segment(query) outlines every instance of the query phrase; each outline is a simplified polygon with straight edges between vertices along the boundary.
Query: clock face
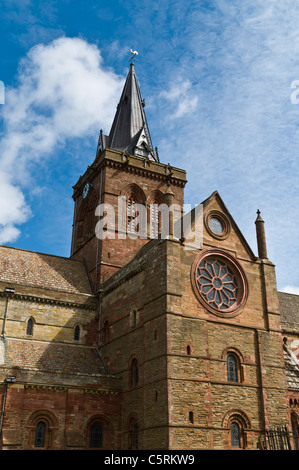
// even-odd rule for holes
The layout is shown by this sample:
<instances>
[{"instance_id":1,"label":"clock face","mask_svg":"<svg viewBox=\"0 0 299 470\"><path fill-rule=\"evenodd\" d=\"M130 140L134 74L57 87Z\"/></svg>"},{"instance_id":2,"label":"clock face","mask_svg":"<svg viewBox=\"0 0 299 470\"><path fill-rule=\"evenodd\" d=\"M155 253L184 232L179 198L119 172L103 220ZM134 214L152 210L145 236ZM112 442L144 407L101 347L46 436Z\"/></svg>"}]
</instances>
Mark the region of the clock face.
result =
<instances>
[{"instance_id":1,"label":"clock face","mask_svg":"<svg viewBox=\"0 0 299 470\"><path fill-rule=\"evenodd\" d=\"M87 200L91 191L92 187L91 183L90 183L87 181L84 186L83 188L82 195L83 199Z\"/></svg>"}]
</instances>

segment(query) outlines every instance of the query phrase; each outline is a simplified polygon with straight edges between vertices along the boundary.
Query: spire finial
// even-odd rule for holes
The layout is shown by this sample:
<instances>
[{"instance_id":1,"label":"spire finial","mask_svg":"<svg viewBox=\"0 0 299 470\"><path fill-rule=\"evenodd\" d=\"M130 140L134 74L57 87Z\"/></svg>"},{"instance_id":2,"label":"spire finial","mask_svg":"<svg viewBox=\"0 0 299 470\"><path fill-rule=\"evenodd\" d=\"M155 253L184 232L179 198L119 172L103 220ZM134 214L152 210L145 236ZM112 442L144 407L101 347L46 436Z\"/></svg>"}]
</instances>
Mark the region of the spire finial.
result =
<instances>
[{"instance_id":1,"label":"spire finial","mask_svg":"<svg viewBox=\"0 0 299 470\"><path fill-rule=\"evenodd\" d=\"M262 221L261 212L258 208L257 211L257 219L255 220L259 221Z\"/></svg>"},{"instance_id":2,"label":"spire finial","mask_svg":"<svg viewBox=\"0 0 299 470\"><path fill-rule=\"evenodd\" d=\"M130 64L134 64L134 60L136 55L138 55L138 52L137 51L133 51L132 48L130 51L132 55L130 60Z\"/></svg>"}]
</instances>

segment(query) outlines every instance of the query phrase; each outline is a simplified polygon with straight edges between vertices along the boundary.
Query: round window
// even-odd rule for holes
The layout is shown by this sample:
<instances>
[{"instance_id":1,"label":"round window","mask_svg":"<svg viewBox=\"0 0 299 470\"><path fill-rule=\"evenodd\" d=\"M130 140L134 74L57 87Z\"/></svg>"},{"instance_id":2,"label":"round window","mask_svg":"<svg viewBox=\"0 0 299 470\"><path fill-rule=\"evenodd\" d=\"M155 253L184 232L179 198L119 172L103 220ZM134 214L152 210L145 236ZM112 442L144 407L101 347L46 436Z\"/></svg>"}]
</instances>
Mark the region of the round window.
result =
<instances>
[{"instance_id":1,"label":"round window","mask_svg":"<svg viewBox=\"0 0 299 470\"><path fill-rule=\"evenodd\" d=\"M220 235L223 233L224 229L222 222L217 218L215 217L210 217L209 220L209 226L213 233L218 234L216 235Z\"/></svg>"},{"instance_id":2,"label":"round window","mask_svg":"<svg viewBox=\"0 0 299 470\"><path fill-rule=\"evenodd\" d=\"M230 231L230 225L229 221L227 217L223 212L216 210L210 210L205 216L205 225L209 234L214 238L223 240L229 235Z\"/></svg>"},{"instance_id":3,"label":"round window","mask_svg":"<svg viewBox=\"0 0 299 470\"><path fill-rule=\"evenodd\" d=\"M244 304L247 297L247 283L245 275L242 268L232 257L217 250L212 250L201 255L195 261L193 267L193 274L192 278L195 291L199 299L207 309L222 316L231 315L235 315Z\"/></svg>"}]
</instances>

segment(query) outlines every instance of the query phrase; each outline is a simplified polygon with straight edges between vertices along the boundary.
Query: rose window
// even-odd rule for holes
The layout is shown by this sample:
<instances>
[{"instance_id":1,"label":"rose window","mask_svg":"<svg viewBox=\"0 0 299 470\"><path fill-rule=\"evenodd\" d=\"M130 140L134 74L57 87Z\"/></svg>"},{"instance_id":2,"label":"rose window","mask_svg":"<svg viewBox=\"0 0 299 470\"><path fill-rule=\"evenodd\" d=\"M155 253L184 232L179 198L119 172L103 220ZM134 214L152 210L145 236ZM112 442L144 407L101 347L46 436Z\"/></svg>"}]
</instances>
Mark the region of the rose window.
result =
<instances>
[{"instance_id":1,"label":"rose window","mask_svg":"<svg viewBox=\"0 0 299 470\"><path fill-rule=\"evenodd\" d=\"M246 279L242 269L234 260L224 256L202 256L196 260L193 270L193 284L200 299L208 309L216 313L229 314L236 311L244 304L246 296Z\"/></svg>"}]
</instances>

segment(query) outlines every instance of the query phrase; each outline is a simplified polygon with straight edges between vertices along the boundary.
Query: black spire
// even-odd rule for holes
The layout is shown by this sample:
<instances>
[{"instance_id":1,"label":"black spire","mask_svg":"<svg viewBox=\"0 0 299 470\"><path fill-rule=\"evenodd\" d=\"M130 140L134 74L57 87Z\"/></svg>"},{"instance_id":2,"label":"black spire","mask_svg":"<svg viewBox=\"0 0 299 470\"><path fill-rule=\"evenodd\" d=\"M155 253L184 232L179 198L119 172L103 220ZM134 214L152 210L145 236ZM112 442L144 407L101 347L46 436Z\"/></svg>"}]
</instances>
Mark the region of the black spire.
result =
<instances>
[{"instance_id":1,"label":"black spire","mask_svg":"<svg viewBox=\"0 0 299 470\"><path fill-rule=\"evenodd\" d=\"M149 160L159 161L158 154L153 148L144 110L144 100L141 99L140 91L135 72L134 64L132 61L129 71L116 112L109 136L103 136L102 141L103 148L107 147L109 148L128 152L130 154L140 156Z\"/></svg>"}]
</instances>

